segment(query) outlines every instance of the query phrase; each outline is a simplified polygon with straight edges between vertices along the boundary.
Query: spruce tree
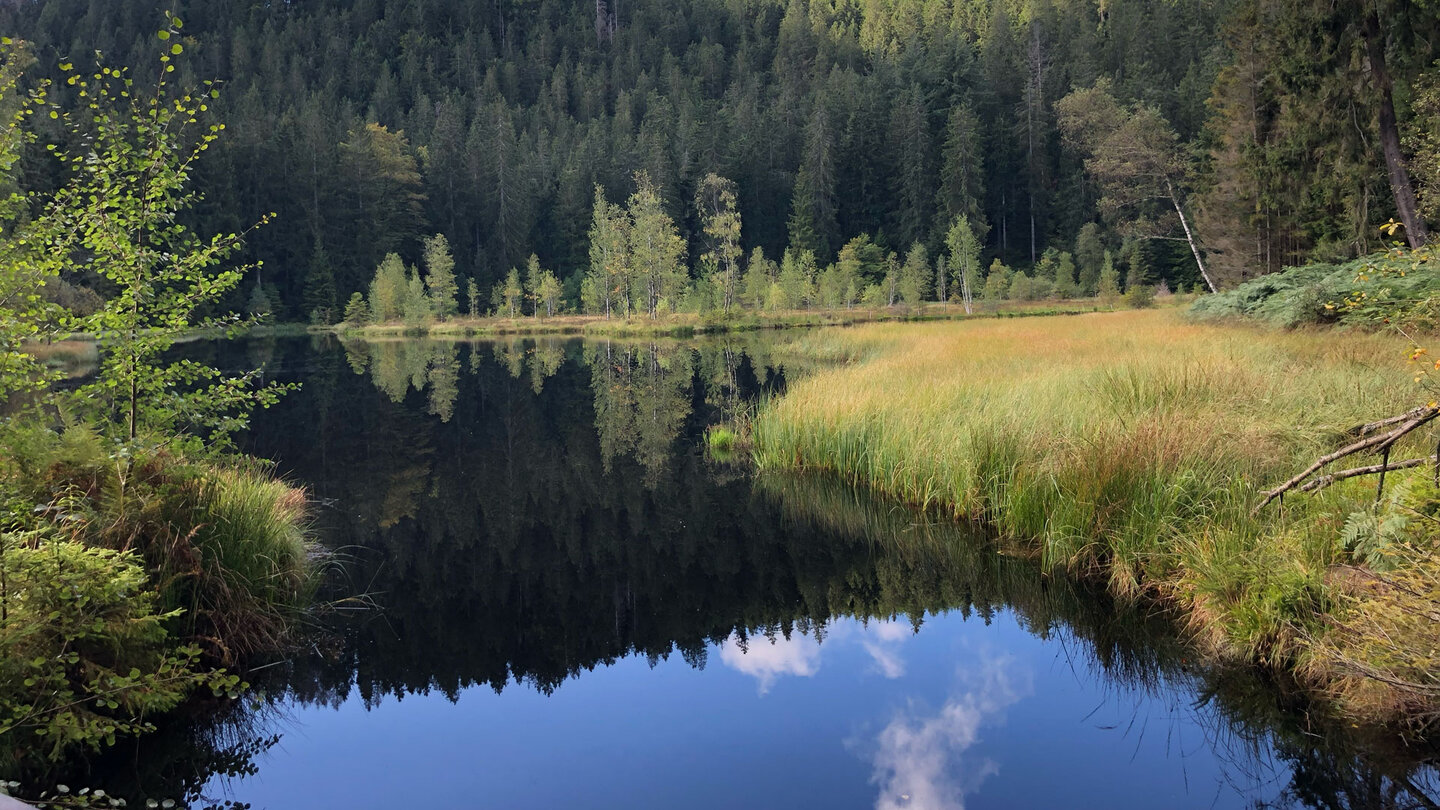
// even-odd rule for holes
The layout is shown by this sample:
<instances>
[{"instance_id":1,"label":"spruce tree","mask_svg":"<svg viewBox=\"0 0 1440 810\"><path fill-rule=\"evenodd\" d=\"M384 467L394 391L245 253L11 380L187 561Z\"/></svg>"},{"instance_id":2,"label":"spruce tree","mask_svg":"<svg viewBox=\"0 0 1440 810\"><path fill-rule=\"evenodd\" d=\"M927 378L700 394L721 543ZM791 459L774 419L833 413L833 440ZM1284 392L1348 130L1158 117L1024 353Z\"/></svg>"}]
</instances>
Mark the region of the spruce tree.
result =
<instances>
[{"instance_id":1,"label":"spruce tree","mask_svg":"<svg viewBox=\"0 0 1440 810\"><path fill-rule=\"evenodd\" d=\"M363 294L357 291L352 293L344 313L344 323L353 326L361 326L367 324L370 318L369 307Z\"/></svg>"},{"instance_id":2,"label":"spruce tree","mask_svg":"<svg viewBox=\"0 0 1440 810\"><path fill-rule=\"evenodd\" d=\"M418 271L412 271L406 283L403 305L403 317L407 326L414 327L423 326L431 320L434 314L434 304L427 293L425 285Z\"/></svg>"},{"instance_id":3,"label":"spruce tree","mask_svg":"<svg viewBox=\"0 0 1440 810\"><path fill-rule=\"evenodd\" d=\"M1148 279L1148 270L1142 242L1136 239L1129 246L1126 252L1128 266L1125 289L1126 304L1132 308L1147 308L1153 304L1154 291Z\"/></svg>"},{"instance_id":4,"label":"spruce tree","mask_svg":"<svg viewBox=\"0 0 1440 810\"><path fill-rule=\"evenodd\" d=\"M334 273L327 254L321 241L317 239L313 250L310 268L308 269L304 298L304 307L312 323L327 325L334 323L338 315Z\"/></svg>"}]
</instances>

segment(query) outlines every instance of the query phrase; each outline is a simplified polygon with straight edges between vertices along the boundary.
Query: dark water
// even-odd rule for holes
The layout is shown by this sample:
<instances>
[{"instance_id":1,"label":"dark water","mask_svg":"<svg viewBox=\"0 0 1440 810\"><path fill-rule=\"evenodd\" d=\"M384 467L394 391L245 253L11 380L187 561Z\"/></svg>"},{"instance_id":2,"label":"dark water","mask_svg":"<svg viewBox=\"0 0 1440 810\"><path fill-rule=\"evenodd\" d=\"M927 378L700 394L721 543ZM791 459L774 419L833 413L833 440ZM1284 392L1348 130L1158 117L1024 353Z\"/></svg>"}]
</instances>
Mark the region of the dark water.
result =
<instances>
[{"instance_id":1,"label":"dark water","mask_svg":"<svg viewBox=\"0 0 1440 810\"><path fill-rule=\"evenodd\" d=\"M267 808L790 808L1435 807L1440 781L1421 756L1306 720L1305 707L1252 675L1196 667L1168 624L1004 553L977 531L911 513L824 480L762 475L704 452L704 429L741 413L802 371L757 338L693 344L615 342L383 343L283 340L208 348L236 368L266 362L273 376L305 387L256 420L241 446L273 460L323 502L316 528L344 567L333 583L334 606L309 653L251 676L265 691L243 705L203 711L97 762L83 779L124 793Z\"/></svg>"}]
</instances>

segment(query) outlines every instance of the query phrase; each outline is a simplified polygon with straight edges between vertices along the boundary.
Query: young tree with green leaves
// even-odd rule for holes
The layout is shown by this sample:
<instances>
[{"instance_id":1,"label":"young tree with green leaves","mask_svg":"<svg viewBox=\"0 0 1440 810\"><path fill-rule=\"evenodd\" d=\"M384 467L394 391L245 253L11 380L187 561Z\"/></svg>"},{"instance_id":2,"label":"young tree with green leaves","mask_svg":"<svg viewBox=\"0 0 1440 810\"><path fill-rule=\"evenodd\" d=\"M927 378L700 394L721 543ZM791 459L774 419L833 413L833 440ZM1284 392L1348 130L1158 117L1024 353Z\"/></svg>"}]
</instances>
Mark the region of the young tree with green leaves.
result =
<instances>
[{"instance_id":1,"label":"young tree with green leaves","mask_svg":"<svg viewBox=\"0 0 1440 810\"><path fill-rule=\"evenodd\" d=\"M682 260L686 246L673 221L665 211L658 190L647 172L642 171L635 174L636 190L629 200L627 210L630 223L629 252L635 271L634 287L636 296L652 318L658 314L662 300L673 304L688 278Z\"/></svg>"},{"instance_id":2,"label":"young tree with green leaves","mask_svg":"<svg viewBox=\"0 0 1440 810\"><path fill-rule=\"evenodd\" d=\"M785 309L805 307L814 301L815 293L815 285L816 265L813 251L790 248L786 251L783 257L775 287L777 292L772 308Z\"/></svg>"},{"instance_id":3,"label":"young tree with green leaves","mask_svg":"<svg viewBox=\"0 0 1440 810\"><path fill-rule=\"evenodd\" d=\"M629 223L622 209L606 200L602 186L595 186L592 223L589 233L589 251L590 265L588 277L590 284L593 313L603 312L608 319L618 309L624 318L629 316L631 277L633 273L630 254Z\"/></svg>"},{"instance_id":4,"label":"young tree with green leaves","mask_svg":"<svg viewBox=\"0 0 1440 810\"><path fill-rule=\"evenodd\" d=\"M477 318L482 315L480 304L481 294L480 286L474 277L470 276L465 279L465 292L467 304L467 312L470 317Z\"/></svg>"},{"instance_id":5,"label":"young tree with green leaves","mask_svg":"<svg viewBox=\"0 0 1440 810\"><path fill-rule=\"evenodd\" d=\"M113 291L102 310L87 322L105 350L96 380L77 389L73 401L81 408L121 424L130 441L150 430L167 436L190 432L205 437L220 437L243 424L249 409L271 405L285 389L275 385L255 385L255 373L234 377L194 360L167 360L166 353L181 334L195 329L236 328L246 323L233 315L204 315L240 283L249 267L225 267L224 262L240 248L248 231L201 238L183 224L184 215L197 199L189 187L197 159L215 142L225 125L200 123L218 91L208 84L201 93L172 87L173 59L185 50L179 40L180 21L169 15L158 38L170 42L157 66L159 75L153 91L137 92L128 70L97 66L93 73L81 73L66 65L84 112L58 115L69 130L87 135L83 155L52 150L73 169L72 179L55 196L52 209L58 220L54 246L78 269L104 278Z\"/></svg>"},{"instance_id":6,"label":"young tree with green leaves","mask_svg":"<svg viewBox=\"0 0 1440 810\"><path fill-rule=\"evenodd\" d=\"M22 350L25 343L52 332L61 316L60 309L46 300L41 291L47 283L58 278L63 262L61 254L49 248L55 239L54 229L57 213L52 206L37 220L26 220L27 197L13 182L23 149L35 139L24 123L46 102L49 82L41 82L37 89L27 94L20 91L18 84L23 69L33 58L25 51L9 47L0 68L0 109L5 113L0 128L0 176L9 188L0 197L0 218L10 238L0 240L0 401L16 392L43 389L53 375L29 353Z\"/></svg>"},{"instance_id":7,"label":"young tree with green leaves","mask_svg":"<svg viewBox=\"0 0 1440 810\"><path fill-rule=\"evenodd\" d=\"M966 313L971 314L973 310L973 293L979 281L981 244L968 216L962 214L955 217L946 236L946 244L950 252L950 264Z\"/></svg>"},{"instance_id":8,"label":"young tree with green leaves","mask_svg":"<svg viewBox=\"0 0 1440 810\"><path fill-rule=\"evenodd\" d=\"M709 269L707 274L719 295L722 312L728 315L739 291L740 277L739 263L743 253L741 242L742 224L734 182L710 172L697 187L695 204L706 243L700 262Z\"/></svg>"},{"instance_id":9,"label":"young tree with green leaves","mask_svg":"<svg viewBox=\"0 0 1440 810\"><path fill-rule=\"evenodd\" d=\"M915 241L907 252L905 260L900 270L898 286L899 295L906 305L912 307L919 306L929 295L932 269L929 262L928 252L921 242Z\"/></svg>"},{"instance_id":10,"label":"young tree with green leaves","mask_svg":"<svg viewBox=\"0 0 1440 810\"><path fill-rule=\"evenodd\" d=\"M553 271L547 269L542 271L536 289L537 308L544 307L546 317L553 317L561 307L563 292L563 285Z\"/></svg>"},{"instance_id":11,"label":"young tree with green leaves","mask_svg":"<svg viewBox=\"0 0 1440 810\"><path fill-rule=\"evenodd\" d=\"M992 262L986 278L983 293L983 298L988 301L997 302L1005 299L1009 296L1011 271L1000 259L996 258Z\"/></svg>"},{"instance_id":12,"label":"young tree with green leaves","mask_svg":"<svg viewBox=\"0 0 1440 810\"><path fill-rule=\"evenodd\" d=\"M523 278L524 292L525 299L530 303L532 317L539 317L541 302L539 290L542 280L543 273L538 256L533 253L527 259L525 274Z\"/></svg>"},{"instance_id":13,"label":"young tree with green leaves","mask_svg":"<svg viewBox=\"0 0 1440 810\"><path fill-rule=\"evenodd\" d=\"M396 320L403 316L405 298L407 291L407 272L404 264L398 254L392 253L386 255L377 268L369 288L369 303L371 316L375 323L384 323Z\"/></svg>"},{"instance_id":14,"label":"young tree with green leaves","mask_svg":"<svg viewBox=\"0 0 1440 810\"><path fill-rule=\"evenodd\" d=\"M759 311L767 306L771 286L776 282L779 270L778 266L766 257L762 248L757 246L751 253L744 277L742 300L745 306Z\"/></svg>"},{"instance_id":15,"label":"young tree with green leaves","mask_svg":"<svg viewBox=\"0 0 1440 810\"><path fill-rule=\"evenodd\" d=\"M508 317L513 319L519 314L524 295L524 289L518 269L512 267L504 279L496 285L492 295L492 303L498 311L508 313Z\"/></svg>"},{"instance_id":16,"label":"young tree with green leaves","mask_svg":"<svg viewBox=\"0 0 1440 810\"><path fill-rule=\"evenodd\" d=\"M458 286L454 271L455 263L447 238L442 234L434 234L423 241L423 261L426 273L425 282L430 299L433 303L435 316L443 321L458 314Z\"/></svg>"},{"instance_id":17,"label":"young tree with green leaves","mask_svg":"<svg viewBox=\"0 0 1440 810\"><path fill-rule=\"evenodd\" d=\"M1120 296L1119 275L1115 267L1114 260L1109 250L1103 252L1102 266L1097 281L1097 294L1101 300L1109 306L1113 306Z\"/></svg>"}]
</instances>

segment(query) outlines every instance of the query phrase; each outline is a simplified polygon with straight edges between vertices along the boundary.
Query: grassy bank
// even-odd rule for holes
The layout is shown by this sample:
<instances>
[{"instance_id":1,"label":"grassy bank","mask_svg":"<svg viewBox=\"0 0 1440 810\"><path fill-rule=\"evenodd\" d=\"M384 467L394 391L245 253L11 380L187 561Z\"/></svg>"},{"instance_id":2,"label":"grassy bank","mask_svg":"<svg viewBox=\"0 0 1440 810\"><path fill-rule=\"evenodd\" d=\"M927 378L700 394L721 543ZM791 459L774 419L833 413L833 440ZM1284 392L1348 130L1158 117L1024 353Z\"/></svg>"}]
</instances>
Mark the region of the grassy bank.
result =
<instances>
[{"instance_id":1,"label":"grassy bank","mask_svg":"<svg viewBox=\"0 0 1440 810\"><path fill-rule=\"evenodd\" d=\"M1363 629L1357 621L1387 593L1343 529L1374 500L1374 480L1353 480L1252 516L1258 490L1284 479L1335 446L1346 428L1411 407L1417 393L1403 361L1408 344L1392 337L1315 332L1280 333L1188 323L1175 311L1142 311L1065 318L903 326L882 325L807 335L796 348L851 363L800 381L758 415L752 432L759 466L830 472L912 503L986 521L1049 565L1101 578L1118 596L1157 599L1178 609L1198 642L1217 656L1246 659L1294 670L1341 699L1352 714L1378 720L1429 717L1440 695L1424 660L1397 650L1440 647L1438 632L1378 610ZM1432 549L1417 548L1399 571L1440 571ZM1416 686L1408 690L1378 688L1376 675ZM1403 481L1405 497L1426 498ZM1353 563L1357 577L1337 574ZM1393 629L1396 639L1372 643Z\"/></svg>"},{"instance_id":2,"label":"grassy bank","mask_svg":"<svg viewBox=\"0 0 1440 810\"><path fill-rule=\"evenodd\" d=\"M306 494L276 479L268 469L240 459L191 458L145 441L120 447L81 426L55 431L32 425L0 424L0 649L0 770L10 772L81 749L96 749L150 729L152 720L199 691L234 695L242 685L223 670L283 649L314 590L313 553L306 535Z\"/></svg>"},{"instance_id":3,"label":"grassy bank","mask_svg":"<svg viewBox=\"0 0 1440 810\"><path fill-rule=\"evenodd\" d=\"M1103 308L1095 298L1069 301L1005 302L987 305L978 303L973 314L968 316L960 305L932 303L917 307L862 309L765 311L738 311L730 315L681 313L658 317L608 318L596 315L566 315L543 318L459 317L421 324L390 323L358 325L342 323L326 329L343 335L366 337L401 336L458 337L487 337L521 335L585 335L603 337L687 336L779 329L852 325L883 322L914 322L976 318L997 318L1089 313Z\"/></svg>"}]
</instances>

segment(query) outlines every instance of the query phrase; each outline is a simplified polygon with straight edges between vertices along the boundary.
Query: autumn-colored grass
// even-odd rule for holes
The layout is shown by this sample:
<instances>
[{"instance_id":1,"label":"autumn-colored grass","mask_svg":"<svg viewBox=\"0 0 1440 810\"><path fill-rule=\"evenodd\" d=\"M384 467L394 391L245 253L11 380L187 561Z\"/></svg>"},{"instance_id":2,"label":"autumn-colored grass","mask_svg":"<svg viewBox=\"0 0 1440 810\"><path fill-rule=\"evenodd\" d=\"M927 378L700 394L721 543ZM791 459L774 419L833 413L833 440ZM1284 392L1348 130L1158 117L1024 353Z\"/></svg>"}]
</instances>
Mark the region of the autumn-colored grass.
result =
<instances>
[{"instance_id":1,"label":"autumn-colored grass","mask_svg":"<svg viewBox=\"0 0 1440 810\"><path fill-rule=\"evenodd\" d=\"M753 425L754 454L760 467L826 471L906 501L985 521L1031 550L1047 566L1102 578L1117 595L1154 598L1174 607L1201 644L1214 653L1317 672L1308 655L1314 639L1324 635L1331 598L1326 573L1347 558L1339 533L1347 514L1373 500L1374 479L1359 479L1251 516L1259 490L1286 478L1335 446L1346 428L1411 407L1419 394L1406 371L1407 343L1397 337L1313 331L1287 333L1192 323L1175 311L1130 311L1061 318L867 326L806 334L791 348L845 363L802 380L760 412Z\"/></svg>"}]
</instances>

